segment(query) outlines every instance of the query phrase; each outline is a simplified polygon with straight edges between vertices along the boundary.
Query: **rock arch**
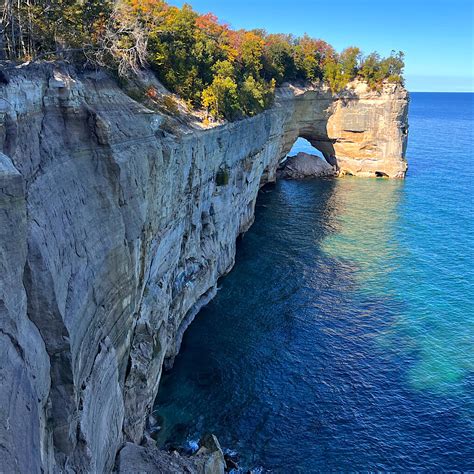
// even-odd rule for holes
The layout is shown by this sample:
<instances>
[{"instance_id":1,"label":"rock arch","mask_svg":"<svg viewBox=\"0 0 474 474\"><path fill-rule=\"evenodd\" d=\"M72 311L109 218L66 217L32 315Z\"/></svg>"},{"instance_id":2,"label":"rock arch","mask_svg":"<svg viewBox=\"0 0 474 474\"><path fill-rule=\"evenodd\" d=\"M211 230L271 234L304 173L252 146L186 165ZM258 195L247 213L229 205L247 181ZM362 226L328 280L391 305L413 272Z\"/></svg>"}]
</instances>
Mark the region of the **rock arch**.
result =
<instances>
[{"instance_id":1,"label":"rock arch","mask_svg":"<svg viewBox=\"0 0 474 474\"><path fill-rule=\"evenodd\" d=\"M365 83L354 82L351 87L338 94L333 94L325 87L319 87L300 89L294 86L288 86L279 91L277 103L289 109L280 148L280 159L284 158L291 149L298 137L304 138L320 151L329 163L336 166L340 174L348 174L367 177L386 176L393 178L404 178L408 166L405 160L407 137L408 92L402 87L394 84L385 85L383 92L371 91Z\"/></svg>"}]
</instances>

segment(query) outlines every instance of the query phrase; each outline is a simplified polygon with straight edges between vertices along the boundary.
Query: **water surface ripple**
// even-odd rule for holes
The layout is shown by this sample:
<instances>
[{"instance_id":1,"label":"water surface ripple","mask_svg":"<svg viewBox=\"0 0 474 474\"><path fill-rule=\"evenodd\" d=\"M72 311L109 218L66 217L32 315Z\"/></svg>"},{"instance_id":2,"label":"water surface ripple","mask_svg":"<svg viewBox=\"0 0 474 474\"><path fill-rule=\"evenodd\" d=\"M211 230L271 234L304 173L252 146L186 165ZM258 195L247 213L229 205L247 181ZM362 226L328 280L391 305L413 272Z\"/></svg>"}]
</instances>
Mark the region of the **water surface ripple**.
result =
<instances>
[{"instance_id":1,"label":"water surface ripple","mask_svg":"<svg viewBox=\"0 0 474 474\"><path fill-rule=\"evenodd\" d=\"M201 312L184 337L182 350L171 373L165 374L155 406L163 420L159 441L183 444L208 430L216 434L223 445L239 452L243 467L261 467L276 472L468 470L474 470L474 418L473 213L473 94L413 94L410 115L409 174L406 181L370 180L351 178L297 182L283 181L261 191L254 225L239 244L235 269L222 282L217 297Z\"/></svg>"}]
</instances>

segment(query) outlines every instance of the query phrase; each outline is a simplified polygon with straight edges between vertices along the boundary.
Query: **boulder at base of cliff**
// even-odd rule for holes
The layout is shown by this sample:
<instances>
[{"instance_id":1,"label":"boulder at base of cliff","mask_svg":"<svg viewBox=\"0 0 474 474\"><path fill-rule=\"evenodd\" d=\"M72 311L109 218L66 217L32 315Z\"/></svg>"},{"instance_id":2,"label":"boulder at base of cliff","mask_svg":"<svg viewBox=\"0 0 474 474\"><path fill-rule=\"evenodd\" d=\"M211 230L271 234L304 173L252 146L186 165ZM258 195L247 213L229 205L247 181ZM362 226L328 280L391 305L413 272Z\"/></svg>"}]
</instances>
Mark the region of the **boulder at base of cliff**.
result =
<instances>
[{"instance_id":1,"label":"boulder at base of cliff","mask_svg":"<svg viewBox=\"0 0 474 474\"><path fill-rule=\"evenodd\" d=\"M288 157L279 171L279 177L286 179L299 179L315 177L321 177L336 176L336 169L328 163L325 159L318 156L302 152L299 152L296 156Z\"/></svg>"},{"instance_id":2,"label":"boulder at base of cliff","mask_svg":"<svg viewBox=\"0 0 474 474\"><path fill-rule=\"evenodd\" d=\"M119 452L116 461L114 474L180 474L184 473L193 474L224 474L226 465L223 453L217 439L214 435L209 434L204 436L199 443L199 450L194 454L190 456L181 455L177 451L167 452L158 448L155 443L150 440L143 445L139 445L131 443L126 443Z\"/></svg>"}]
</instances>

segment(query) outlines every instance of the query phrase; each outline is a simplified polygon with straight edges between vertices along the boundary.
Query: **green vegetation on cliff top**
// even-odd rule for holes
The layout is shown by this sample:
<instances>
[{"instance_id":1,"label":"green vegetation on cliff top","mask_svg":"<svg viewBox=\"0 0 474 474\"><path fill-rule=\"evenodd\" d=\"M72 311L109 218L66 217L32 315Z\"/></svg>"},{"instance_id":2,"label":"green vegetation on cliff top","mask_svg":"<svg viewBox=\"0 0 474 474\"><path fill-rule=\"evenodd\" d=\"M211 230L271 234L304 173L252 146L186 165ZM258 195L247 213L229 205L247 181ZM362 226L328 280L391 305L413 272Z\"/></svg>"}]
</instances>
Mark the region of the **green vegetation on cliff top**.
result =
<instances>
[{"instance_id":1,"label":"green vegetation on cliff top","mask_svg":"<svg viewBox=\"0 0 474 474\"><path fill-rule=\"evenodd\" d=\"M357 78L367 82L372 89L380 89L384 81L403 84L404 55L400 51L382 59L376 52L364 57L358 47L348 47L339 54L324 40L281 34L269 34L263 30L234 30L211 14L200 15L188 5L178 8L159 0L5 0L0 23L0 57L13 60L64 59L87 65L97 65L110 67L122 76L128 76L147 66L151 67L166 87L189 102L192 107L205 107L212 117L233 120L257 114L270 106L273 100L275 87L287 81L325 81L334 93L344 89L349 82Z\"/></svg>"}]
</instances>

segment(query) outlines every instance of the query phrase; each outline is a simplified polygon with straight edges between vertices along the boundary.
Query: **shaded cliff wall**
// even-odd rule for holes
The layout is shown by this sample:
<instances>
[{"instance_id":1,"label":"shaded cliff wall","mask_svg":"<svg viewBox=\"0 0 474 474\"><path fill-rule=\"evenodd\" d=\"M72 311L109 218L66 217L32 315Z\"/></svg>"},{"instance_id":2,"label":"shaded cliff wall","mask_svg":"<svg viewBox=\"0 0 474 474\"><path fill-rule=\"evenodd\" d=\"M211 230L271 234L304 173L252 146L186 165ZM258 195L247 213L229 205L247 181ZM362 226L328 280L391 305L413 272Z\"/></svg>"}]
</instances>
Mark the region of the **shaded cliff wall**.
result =
<instances>
[{"instance_id":1,"label":"shaded cliff wall","mask_svg":"<svg viewBox=\"0 0 474 474\"><path fill-rule=\"evenodd\" d=\"M218 279L233 267L237 236L252 225L256 198L262 183L273 180L280 158L285 155L298 135L306 137L353 174L372 174L379 170L391 176L401 176L406 168L403 154L407 99L404 89L390 85L377 97L357 85L356 89L336 97L325 89L282 89L274 108L256 117L206 130L151 111L126 96L113 82L100 75L78 76L64 66L50 64L6 69L8 83L0 85L0 226L1 239L0 328L0 449L1 469L10 472L35 472L68 469L102 472L111 470L117 452L124 441L141 442L147 415L156 395L163 364L177 355L182 335L200 308L214 296ZM371 157L360 160L355 151L364 146Z\"/></svg>"}]
</instances>

